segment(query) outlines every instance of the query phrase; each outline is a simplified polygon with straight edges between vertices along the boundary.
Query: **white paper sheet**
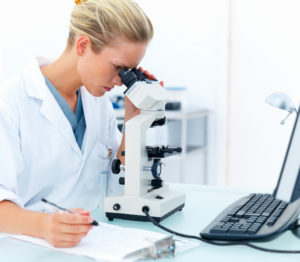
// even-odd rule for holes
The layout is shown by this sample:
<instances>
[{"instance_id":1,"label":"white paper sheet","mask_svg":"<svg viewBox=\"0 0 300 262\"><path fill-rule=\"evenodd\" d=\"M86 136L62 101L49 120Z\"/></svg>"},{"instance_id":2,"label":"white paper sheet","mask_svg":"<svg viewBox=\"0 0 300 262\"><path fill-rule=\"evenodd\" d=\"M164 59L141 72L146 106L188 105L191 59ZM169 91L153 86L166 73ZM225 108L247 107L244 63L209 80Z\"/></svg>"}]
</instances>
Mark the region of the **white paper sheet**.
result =
<instances>
[{"instance_id":1,"label":"white paper sheet","mask_svg":"<svg viewBox=\"0 0 300 262\"><path fill-rule=\"evenodd\" d=\"M12 236L15 238L59 251L71 254L87 256L98 260L111 261L119 261L123 259L128 255L138 250L151 246L154 242L168 237L168 235L158 233L150 231L129 228L125 228L104 223L99 223L99 227L94 227L89 233L77 246L69 248L56 248L52 246L45 240L22 235L18 235Z\"/></svg>"}]
</instances>

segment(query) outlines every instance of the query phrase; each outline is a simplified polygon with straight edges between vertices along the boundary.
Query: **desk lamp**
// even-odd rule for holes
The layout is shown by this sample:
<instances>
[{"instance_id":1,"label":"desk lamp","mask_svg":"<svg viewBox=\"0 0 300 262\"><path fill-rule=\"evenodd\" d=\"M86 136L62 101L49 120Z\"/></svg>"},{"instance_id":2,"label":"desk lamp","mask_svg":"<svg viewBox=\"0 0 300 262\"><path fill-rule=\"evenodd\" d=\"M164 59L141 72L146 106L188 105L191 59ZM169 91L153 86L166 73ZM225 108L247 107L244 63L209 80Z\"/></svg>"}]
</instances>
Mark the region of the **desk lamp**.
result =
<instances>
[{"instance_id":1,"label":"desk lamp","mask_svg":"<svg viewBox=\"0 0 300 262\"><path fill-rule=\"evenodd\" d=\"M288 111L288 115L282 120L280 122L281 125L284 125L288 117L294 112L298 113L297 112L296 107L294 106L292 101L290 97L284 93L280 92L275 92L277 93L273 93L266 98L265 102L268 104L278 108L284 110Z\"/></svg>"}]
</instances>

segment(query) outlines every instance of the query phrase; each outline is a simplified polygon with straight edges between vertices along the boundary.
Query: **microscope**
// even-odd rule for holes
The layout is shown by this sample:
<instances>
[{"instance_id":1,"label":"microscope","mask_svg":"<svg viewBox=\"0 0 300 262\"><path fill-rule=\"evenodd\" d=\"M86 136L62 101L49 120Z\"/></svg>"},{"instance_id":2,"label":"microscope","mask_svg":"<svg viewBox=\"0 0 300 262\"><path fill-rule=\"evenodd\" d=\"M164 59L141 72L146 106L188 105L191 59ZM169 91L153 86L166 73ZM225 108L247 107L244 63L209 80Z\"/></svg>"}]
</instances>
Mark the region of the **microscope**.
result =
<instances>
[{"instance_id":1,"label":"microscope","mask_svg":"<svg viewBox=\"0 0 300 262\"><path fill-rule=\"evenodd\" d=\"M125 158L125 166L122 165L120 159L114 159L112 163L112 173L119 174L123 169L125 176L119 178L119 183L125 187L124 194L107 197L104 200L104 208L107 218L111 221L115 218L131 220L148 221L147 217L143 211L146 208L149 214L158 222L178 211L181 211L185 203L185 194L180 192L173 191L165 184L161 178L162 164L161 159L173 154L180 153L182 148L173 148L166 146L146 146L146 132L148 128L152 128L166 124L165 110L166 96L165 91L159 83L155 80L148 80L144 73L135 68L130 70L122 69L119 74L123 83L127 88L124 93L133 104L140 109L140 114L131 119L126 122L125 131L125 149L122 153Z\"/></svg>"}]
</instances>

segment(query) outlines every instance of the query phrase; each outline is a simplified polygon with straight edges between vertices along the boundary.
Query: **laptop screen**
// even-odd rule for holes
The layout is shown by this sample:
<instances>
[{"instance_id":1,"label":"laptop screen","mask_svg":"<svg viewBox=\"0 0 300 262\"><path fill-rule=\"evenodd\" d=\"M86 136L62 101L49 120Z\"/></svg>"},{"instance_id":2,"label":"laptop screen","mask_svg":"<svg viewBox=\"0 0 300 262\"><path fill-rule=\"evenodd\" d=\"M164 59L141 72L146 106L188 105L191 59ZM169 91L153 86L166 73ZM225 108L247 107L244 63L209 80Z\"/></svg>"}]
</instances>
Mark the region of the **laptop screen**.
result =
<instances>
[{"instance_id":1,"label":"laptop screen","mask_svg":"<svg viewBox=\"0 0 300 262\"><path fill-rule=\"evenodd\" d=\"M298 111L298 112L290 139L285 157L278 182L274 192L274 196L279 199L284 200L288 202L292 202L300 197L300 121L299 117L300 113L300 105Z\"/></svg>"}]
</instances>

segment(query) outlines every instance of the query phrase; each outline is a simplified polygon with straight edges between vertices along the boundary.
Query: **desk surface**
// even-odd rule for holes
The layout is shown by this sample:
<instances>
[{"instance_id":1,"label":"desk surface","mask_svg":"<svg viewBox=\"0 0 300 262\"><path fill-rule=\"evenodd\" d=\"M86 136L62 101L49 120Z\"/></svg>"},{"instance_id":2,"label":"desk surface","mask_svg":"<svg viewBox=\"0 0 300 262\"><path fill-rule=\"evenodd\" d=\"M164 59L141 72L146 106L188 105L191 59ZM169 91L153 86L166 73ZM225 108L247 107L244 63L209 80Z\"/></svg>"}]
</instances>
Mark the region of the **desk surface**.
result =
<instances>
[{"instance_id":1,"label":"desk surface","mask_svg":"<svg viewBox=\"0 0 300 262\"><path fill-rule=\"evenodd\" d=\"M248 194L248 192L208 186L192 185L186 185L170 184L171 189L179 190L187 194L187 198L186 205L182 212L177 213L163 221L162 225L166 226L176 231L188 234L198 235L201 230L220 212L227 206L239 198ZM175 258L169 259L162 259L158 261L228 261L232 262L239 261L262 261L266 262L283 261L299 261L300 254L294 255L267 253L251 249L247 247L237 246L222 247L210 245L201 242L199 246L191 250L178 254ZM73 256L52 251L44 248L20 241L9 239L0 239L1 250L0 255L0 261L11 262L54 262L66 262L70 261L75 262L89 262L94 260L84 257ZM270 242L257 244L261 246L278 249L287 249L300 250L300 239L296 238L291 232L287 232ZM127 227L133 227L161 232L164 232L147 222L142 222L119 220L114 220L111 224ZM92 212L94 217L100 220L108 222L103 212L99 209Z\"/></svg>"}]
</instances>

